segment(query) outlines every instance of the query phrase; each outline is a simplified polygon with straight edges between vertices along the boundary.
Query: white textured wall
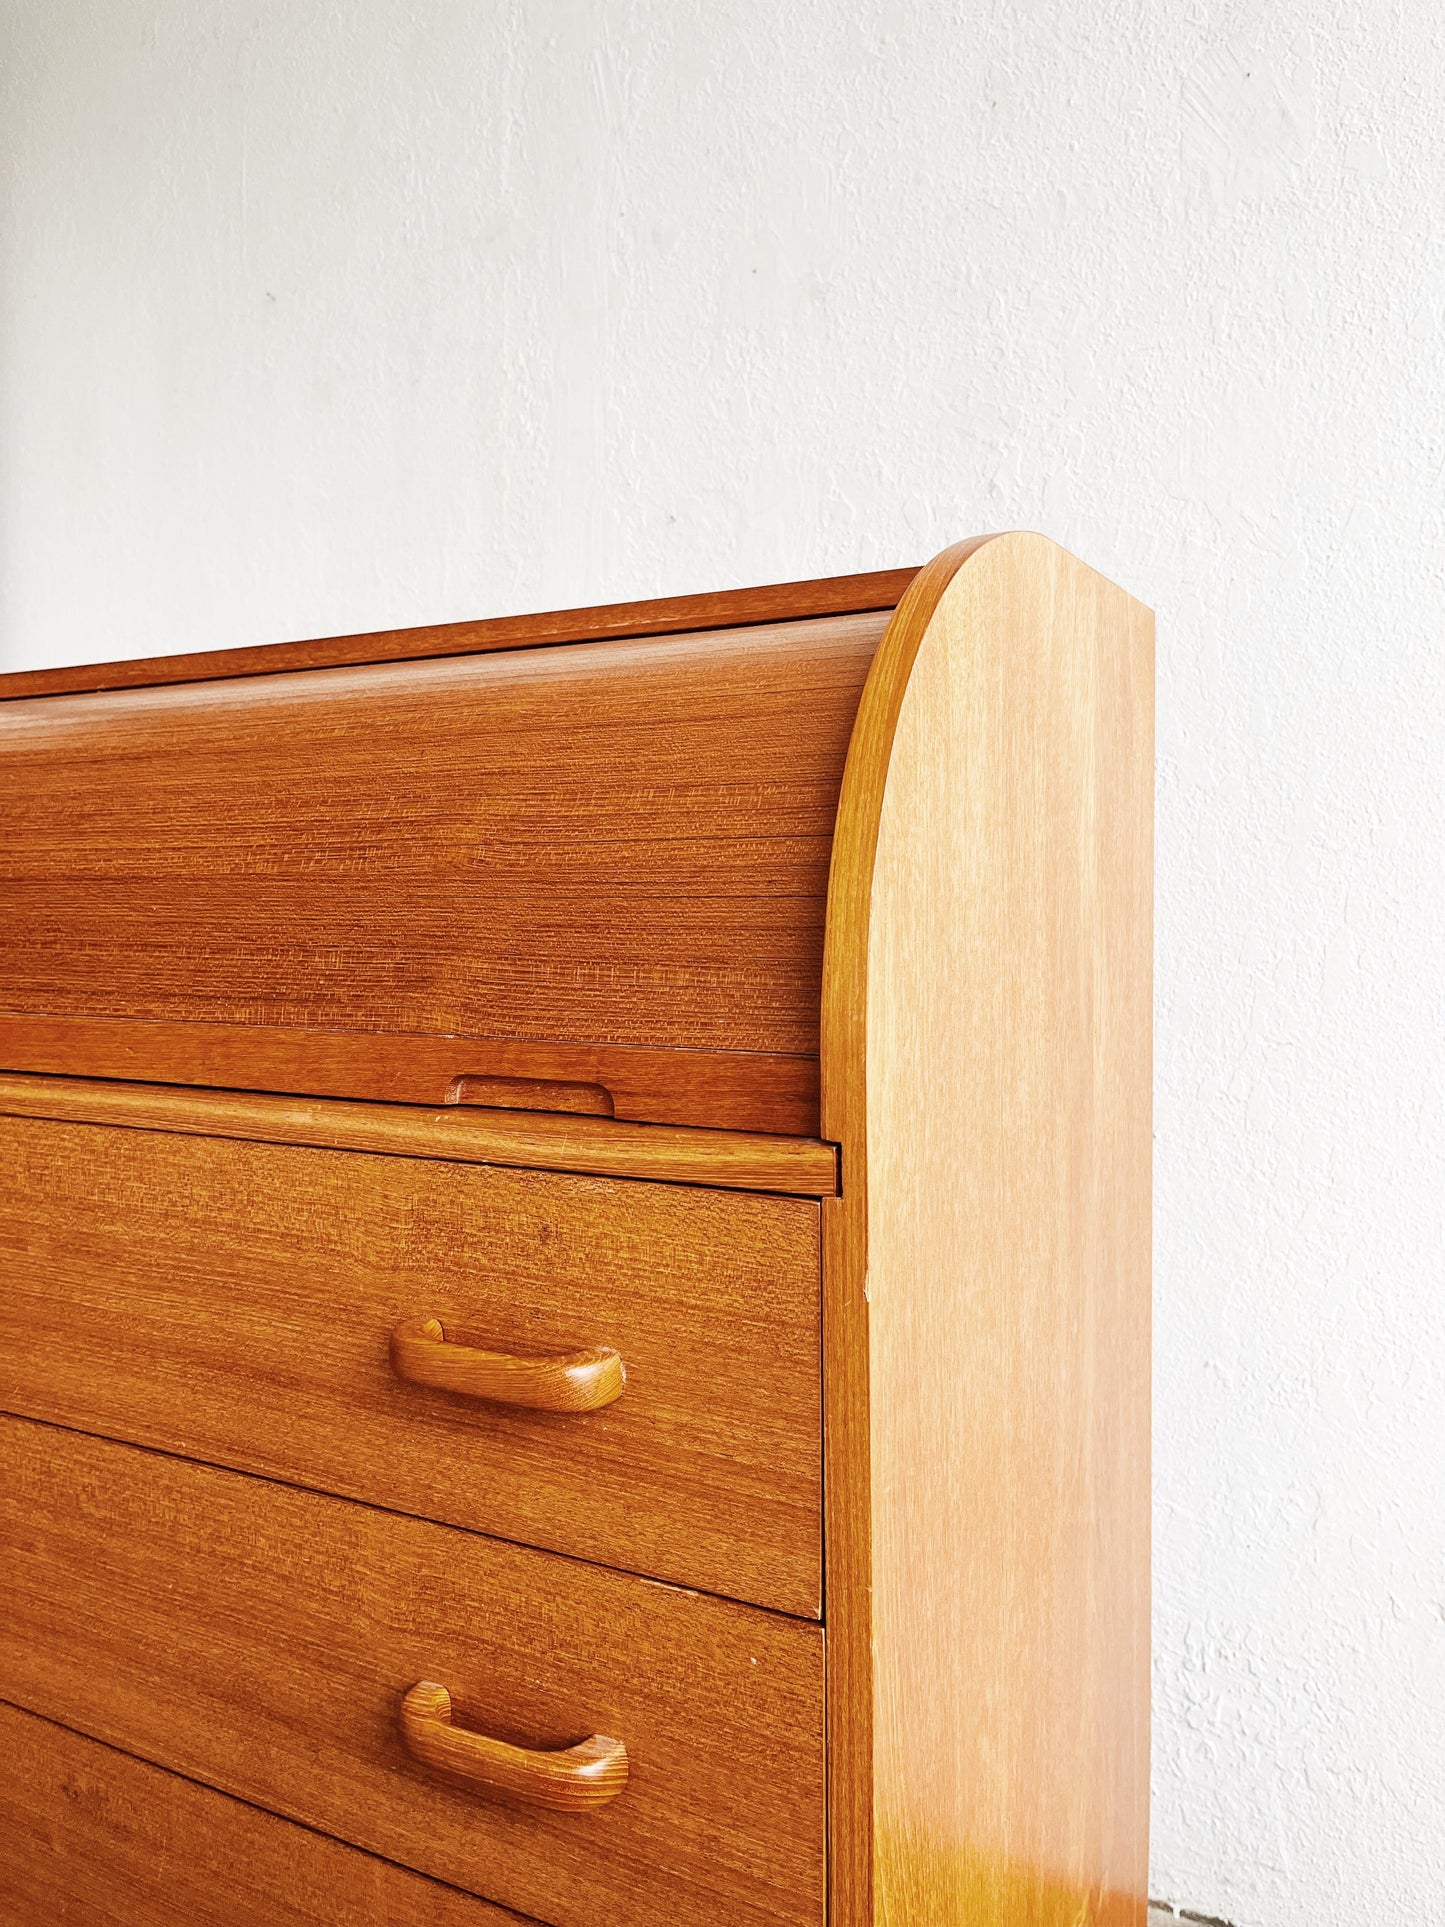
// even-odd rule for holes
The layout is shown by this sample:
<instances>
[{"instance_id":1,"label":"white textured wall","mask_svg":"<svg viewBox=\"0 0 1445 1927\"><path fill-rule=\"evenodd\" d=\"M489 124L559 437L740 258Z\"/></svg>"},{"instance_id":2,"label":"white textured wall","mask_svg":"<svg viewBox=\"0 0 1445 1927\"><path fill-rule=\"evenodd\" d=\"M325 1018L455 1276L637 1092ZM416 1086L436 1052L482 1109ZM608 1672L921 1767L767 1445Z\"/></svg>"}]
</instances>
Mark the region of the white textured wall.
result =
<instances>
[{"instance_id":1,"label":"white textured wall","mask_svg":"<svg viewBox=\"0 0 1445 1927\"><path fill-rule=\"evenodd\" d=\"M9 666L228 644L896 564L981 528L1040 527L1158 606L1160 637L1155 1893L1247 1927L1411 1927L1445 1918L1445 1293L1442 543L1445 527L1445 32L1430 0L1095 0L784 7L724 0L521 6L284 0L9 0L0 18L0 657Z\"/></svg>"}]
</instances>

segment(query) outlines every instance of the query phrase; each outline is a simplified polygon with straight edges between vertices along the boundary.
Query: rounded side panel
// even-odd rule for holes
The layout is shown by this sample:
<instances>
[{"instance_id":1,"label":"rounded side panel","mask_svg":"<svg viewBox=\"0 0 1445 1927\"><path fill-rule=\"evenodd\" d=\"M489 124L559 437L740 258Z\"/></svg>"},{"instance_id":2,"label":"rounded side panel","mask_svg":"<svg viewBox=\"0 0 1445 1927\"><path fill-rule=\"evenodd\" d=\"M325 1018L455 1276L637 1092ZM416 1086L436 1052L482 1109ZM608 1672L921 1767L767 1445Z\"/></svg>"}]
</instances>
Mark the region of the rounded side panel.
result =
<instances>
[{"instance_id":1,"label":"rounded side panel","mask_svg":"<svg viewBox=\"0 0 1445 1927\"><path fill-rule=\"evenodd\" d=\"M889 1927L1143 1925L1147 1876L1150 1067L1152 906L1152 622L1146 609L1043 537L1010 534L970 546L894 618L865 693L843 789L824 989L823 1130L842 1144L843 1185L825 1288L825 1352L845 1413L828 1464L830 1691L847 1691L833 1724L844 1750L834 1762L835 1927L871 1920ZM837 1838L845 1814L867 1848Z\"/></svg>"},{"instance_id":2,"label":"rounded side panel","mask_svg":"<svg viewBox=\"0 0 1445 1927\"><path fill-rule=\"evenodd\" d=\"M873 1670L871 1636L872 1553L869 1412L869 1327L866 1278L868 1215L866 1044L869 916L878 830L897 720L916 658L937 609L960 567L996 537L984 536L952 545L919 571L898 604L872 662L853 727L837 813L830 869L821 1012L821 1133L840 1146L840 1195L823 1205L824 1464L827 1645L828 1870L830 1927L866 1927L873 1917Z\"/></svg>"}]
</instances>

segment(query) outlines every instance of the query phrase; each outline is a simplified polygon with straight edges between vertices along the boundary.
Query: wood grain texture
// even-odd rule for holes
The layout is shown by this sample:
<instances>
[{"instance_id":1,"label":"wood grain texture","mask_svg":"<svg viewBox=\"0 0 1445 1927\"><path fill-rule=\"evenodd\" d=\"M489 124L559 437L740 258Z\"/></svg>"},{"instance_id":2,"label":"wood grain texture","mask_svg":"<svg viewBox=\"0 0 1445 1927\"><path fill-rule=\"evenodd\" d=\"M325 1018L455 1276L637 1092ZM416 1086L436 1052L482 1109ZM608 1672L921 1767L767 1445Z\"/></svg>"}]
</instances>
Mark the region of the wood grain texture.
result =
<instances>
[{"instance_id":1,"label":"wood grain texture","mask_svg":"<svg viewBox=\"0 0 1445 1927\"><path fill-rule=\"evenodd\" d=\"M10 1118L0 1120L0 1408L296 1482L815 1618L821 1603L821 1463L818 1205L802 1200ZM403 1382L389 1359L395 1325L424 1316L478 1349L533 1356L605 1344L623 1358L626 1394L597 1412L532 1412Z\"/></svg>"},{"instance_id":2,"label":"wood grain texture","mask_svg":"<svg viewBox=\"0 0 1445 1927\"><path fill-rule=\"evenodd\" d=\"M390 1154L812 1196L829 1195L838 1189L836 1148L816 1140L659 1126L641 1127L599 1120L476 1110L347 1103L0 1072L0 1113Z\"/></svg>"},{"instance_id":3,"label":"wood grain texture","mask_svg":"<svg viewBox=\"0 0 1445 1927\"><path fill-rule=\"evenodd\" d=\"M887 610L896 606L916 571L908 568L732 590L337 637L0 675L0 700L295 671L304 669L501 651L583 641L651 636Z\"/></svg>"},{"instance_id":4,"label":"wood grain texture","mask_svg":"<svg viewBox=\"0 0 1445 1927\"><path fill-rule=\"evenodd\" d=\"M872 1565L868 1240L868 1166L866 1126L867 938L879 818L898 711L919 643L944 585L982 539L953 546L918 572L880 644L856 717L841 792L830 871L821 1015L821 1118L826 1116L847 1167L847 1184L822 1209L824 1375L825 1543L828 1667L828 1799L830 1927L871 1927L873 1897L873 1738Z\"/></svg>"},{"instance_id":5,"label":"wood grain texture","mask_svg":"<svg viewBox=\"0 0 1445 1927\"><path fill-rule=\"evenodd\" d=\"M825 1208L831 1917L836 1927L939 1927L965 1919L982 1927L1143 1926L1147 1875L1149 1518L1149 1170L1152 625L1147 611L1040 537L1012 536L959 546L920 574L879 651L851 747L834 856L823 1018L823 1130L840 1140L845 1194Z\"/></svg>"},{"instance_id":6,"label":"wood grain texture","mask_svg":"<svg viewBox=\"0 0 1445 1927\"><path fill-rule=\"evenodd\" d=\"M0 1922L11 1927L281 1927L527 1927L523 1917L203 1787L13 1707L0 1704Z\"/></svg>"},{"instance_id":7,"label":"wood grain texture","mask_svg":"<svg viewBox=\"0 0 1445 1927\"><path fill-rule=\"evenodd\" d=\"M0 1697L558 1927L620 1918L637 1927L822 1922L822 1633L818 1627L412 1519L20 1420L0 1421L0 1583ZM586 1816L514 1810L445 1785L406 1754L396 1724L400 1695L419 1678L445 1679L461 1721L527 1747L566 1746L593 1732L622 1738L630 1755L627 1793Z\"/></svg>"},{"instance_id":8,"label":"wood grain texture","mask_svg":"<svg viewBox=\"0 0 1445 1927\"><path fill-rule=\"evenodd\" d=\"M0 703L0 980L11 1015L445 1037L452 1074L535 1076L612 1086L586 1052L602 1045L805 1059L817 1053L823 924L834 816L852 719L885 619L867 614L642 642L618 642ZM486 1041L547 1046L551 1067L486 1060Z\"/></svg>"},{"instance_id":9,"label":"wood grain texture","mask_svg":"<svg viewBox=\"0 0 1445 1927\"><path fill-rule=\"evenodd\" d=\"M580 1106L565 1096L567 1088L603 1090L607 1100L593 1111L624 1121L682 1125L706 1130L817 1136L819 1075L816 1055L651 1048L278 1027L7 1013L0 1009L0 1063L14 1071L422 1104L485 1103L485 1088L504 1081L563 1086L563 1100L519 1105L515 1088L505 1109L578 1112Z\"/></svg>"}]
</instances>

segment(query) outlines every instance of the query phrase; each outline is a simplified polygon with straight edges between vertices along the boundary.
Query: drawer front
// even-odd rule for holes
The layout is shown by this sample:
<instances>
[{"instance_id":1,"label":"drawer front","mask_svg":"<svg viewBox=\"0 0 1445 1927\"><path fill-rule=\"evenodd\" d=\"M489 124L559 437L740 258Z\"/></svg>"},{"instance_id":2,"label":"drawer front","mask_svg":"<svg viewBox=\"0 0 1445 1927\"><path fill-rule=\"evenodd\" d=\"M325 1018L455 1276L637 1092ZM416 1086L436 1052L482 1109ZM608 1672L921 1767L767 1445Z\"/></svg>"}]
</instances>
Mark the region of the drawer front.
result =
<instances>
[{"instance_id":1,"label":"drawer front","mask_svg":"<svg viewBox=\"0 0 1445 1927\"><path fill-rule=\"evenodd\" d=\"M590 1927L607 1918L652 1927L692 1923L820 1923L823 1916L823 1635L817 1626L336 1499L29 1422L0 1420L0 1698L557 1927ZM594 1734L625 1745L629 1777L618 1797L584 1812L554 1812L484 1797L410 1756L398 1735L401 1698L423 1679L446 1686L460 1727L530 1749L565 1749Z\"/></svg>"},{"instance_id":2,"label":"drawer front","mask_svg":"<svg viewBox=\"0 0 1445 1927\"><path fill-rule=\"evenodd\" d=\"M526 1927L522 1917L195 1784L15 1708L0 1704L0 1921L11 1927L195 1927L357 1927L357 1923L385 1923L385 1927Z\"/></svg>"},{"instance_id":3,"label":"drawer front","mask_svg":"<svg viewBox=\"0 0 1445 1927\"><path fill-rule=\"evenodd\" d=\"M819 1209L807 1200L5 1117L0 1131L0 1408L254 1471L802 1615L817 1615L821 1593ZM622 1395L600 1410L560 1412L507 1404L399 1378L390 1350L397 1325L429 1320L449 1339L502 1355L563 1356L588 1348L615 1349L626 1375Z\"/></svg>"}]
</instances>

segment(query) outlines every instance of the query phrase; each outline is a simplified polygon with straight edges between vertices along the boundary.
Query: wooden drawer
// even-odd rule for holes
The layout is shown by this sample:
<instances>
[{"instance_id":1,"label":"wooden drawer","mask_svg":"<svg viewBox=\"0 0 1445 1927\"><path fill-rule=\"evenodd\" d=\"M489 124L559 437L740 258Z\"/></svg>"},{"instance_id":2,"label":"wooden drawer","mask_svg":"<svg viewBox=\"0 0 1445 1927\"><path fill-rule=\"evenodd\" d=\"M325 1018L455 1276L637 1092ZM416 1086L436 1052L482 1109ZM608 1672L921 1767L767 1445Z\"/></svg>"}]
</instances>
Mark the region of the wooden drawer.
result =
<instances>
[{"instance_id":1,"label":"wooden drawer","mask_svg":"<svg viewBox=\"0 0 1445 1927\"><path fill-rule=\"evenodd\" d=\"M117 1927L351 1927L525 1927L523 1917L229 1798L13 1707L0 1704L0 1921L8 1927Z\"/></svg>"},{"instance_id":2,"label":"wooden drawer","mask_svg":"<svg viewBox=\"0 0 1445 1927\"><path fill-rule=\"evenodd\" d=\"M604 1918L649 1927L694 1923L819 1923L823 1916L823 1632L814 1625L328 1497L21 1420L0 1420L0 1697L369 1850L560 1927L591 1927ZM421 1679L446 1685L461 1725L530 1748L565 1748L594 1733L624 1742L630 1775L620 1796L589 1811L564 1813L501 1804L443 1780L403 1749L398 1726L401 1697Z\"/></svg>"},{"instance_id":3,"label":"wooden drawer","mask_svg":"<svg viewBox=\"0 0 1445 1927\"><path fill-rule=\"evenodd\" d=\"M0 1121L0 1404L5 1409L297 1482L799 1614L817 1616L821 1596L819 1206L810 1200L10 1117ZM626 1369L625 1391L603 1410L535 1411L402 1381L388 1351L397 1323L426 1318L488 1350L533 1356L612 1346Z\"/></svg>"}]
</instances>

